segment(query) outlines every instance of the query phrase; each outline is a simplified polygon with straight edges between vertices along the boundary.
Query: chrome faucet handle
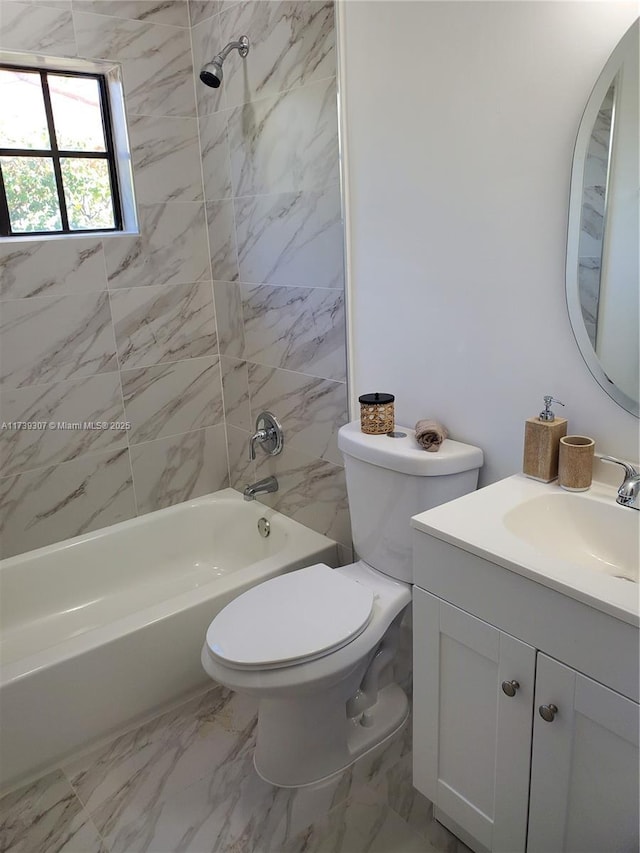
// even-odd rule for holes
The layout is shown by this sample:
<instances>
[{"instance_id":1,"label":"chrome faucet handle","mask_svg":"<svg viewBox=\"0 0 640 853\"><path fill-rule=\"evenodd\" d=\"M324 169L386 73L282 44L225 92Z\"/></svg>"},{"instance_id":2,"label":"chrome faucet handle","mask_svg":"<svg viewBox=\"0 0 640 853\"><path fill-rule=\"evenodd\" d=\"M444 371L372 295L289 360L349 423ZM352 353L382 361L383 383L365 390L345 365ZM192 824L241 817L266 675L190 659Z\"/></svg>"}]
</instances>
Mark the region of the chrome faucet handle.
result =
<instances>
[{"instance_id":1,"label":"chrome faucet handle","mask_svg":"<svg viewBox=\"0 0 640 853\"><path fill-rule=\"evenodd\" d=\"M253 462L256 458L255 446L257 442L263 442L267 440L269 436L267 429L259 429L251 436L250 441L250 449L249 460Z\"/></svg>"},{"instance_id":2,"label":"chrome faucet handle","mask_svg":"<svg viewBox=\"0 0 640 853\"><path fill-rule=\"evenodd\" d=\"M625 479L629 479L639 475L638 470L633 466L621 460L614 457L608 456L603 456L599 458L601 461L609 463L617 464L625 469Z\"/></svg>"},{"instance_id":3,"label":"chrome faucet handle","mask_svg":"<svg viewBox=\"0 0 640 853\"><path fill-rule=\"evenodd\" d=\"M275 416L267 410L257 415L255 427L256 430L250 439L249 461L254 461L256 457L255 447L258 442L266 454L274 456L278 454L282 451L284 443L284 438L281 425Z\"/></svg>"},{"instance_id":4,"label":"chrome faucet handle","mask_svg":"<svg viewBox=\"0 0 640 853\"><path fill-rule=\"evenodd\" d=\"M620 505L638 510L640 510L640 474L635 467L625 462L614 457L606 457L604 456L599 458L604 462L617 464L624 468L625 474L624 480L618 489L616 502Z\"/></svg>"}]
</instances>

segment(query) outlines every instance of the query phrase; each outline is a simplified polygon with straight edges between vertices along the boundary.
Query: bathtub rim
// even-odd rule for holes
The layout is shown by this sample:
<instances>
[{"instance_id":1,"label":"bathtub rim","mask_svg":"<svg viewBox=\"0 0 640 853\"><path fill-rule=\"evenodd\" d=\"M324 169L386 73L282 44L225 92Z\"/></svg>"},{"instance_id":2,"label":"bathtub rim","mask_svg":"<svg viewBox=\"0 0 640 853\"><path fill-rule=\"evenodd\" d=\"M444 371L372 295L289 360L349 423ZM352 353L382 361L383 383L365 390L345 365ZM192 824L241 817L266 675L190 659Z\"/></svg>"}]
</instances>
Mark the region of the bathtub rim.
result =
<instances>
[{"instance_id":1,"label":"bathtub rim","mask_svg":"<svg viewBox=\"0 0 640 853\"><path fill-rule=\"evenodd\" d=\"M292 530L296 536L288 538L283 548L274 554L213 579L200 587L183 592L51 645L46 648L0 665L0 688L30 676L64 659L72 659L100 646L105 646L123 636L134 633L144 627L169 618L174 614L186 610L211 597L226 594L240 583L259 582L273 576L285 564L312 558L317 551L334 547L337 553L338 543L326 536L313 530L266 505L260 504L262 515L270 520L281 518L284 527ZM2 570L17 568L41 556L58 553L82 543L98 540L141 527L153 520L161 522L199 507L224 502L244 504L243 494L229 487L224 489L45 546L0 560L0 591L2 584Z\"/></svg>"}]
</instances>

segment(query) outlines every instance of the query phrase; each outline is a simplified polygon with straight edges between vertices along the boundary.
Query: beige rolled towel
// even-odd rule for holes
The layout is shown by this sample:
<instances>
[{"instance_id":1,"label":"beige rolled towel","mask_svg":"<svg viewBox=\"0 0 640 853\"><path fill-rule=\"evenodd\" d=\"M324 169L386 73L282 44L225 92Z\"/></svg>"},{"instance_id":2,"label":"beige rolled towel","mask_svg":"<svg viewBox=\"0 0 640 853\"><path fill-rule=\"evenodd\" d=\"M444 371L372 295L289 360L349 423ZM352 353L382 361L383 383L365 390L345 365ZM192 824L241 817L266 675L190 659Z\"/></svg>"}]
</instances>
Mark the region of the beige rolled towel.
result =
<instances>
[{"instance_id":1,"label":"beige rolled towel","mask_svg":"<svg viewBox=\"0 0 640 853\"><path fill-rule=\"evenodd\" d=\"M416 439L423 449L430 452L438 452L442 443L448 437L448 431L444 426L435 420L427 419L420 419L415 426L415 435Z\"/></svg>"}]
</instances>

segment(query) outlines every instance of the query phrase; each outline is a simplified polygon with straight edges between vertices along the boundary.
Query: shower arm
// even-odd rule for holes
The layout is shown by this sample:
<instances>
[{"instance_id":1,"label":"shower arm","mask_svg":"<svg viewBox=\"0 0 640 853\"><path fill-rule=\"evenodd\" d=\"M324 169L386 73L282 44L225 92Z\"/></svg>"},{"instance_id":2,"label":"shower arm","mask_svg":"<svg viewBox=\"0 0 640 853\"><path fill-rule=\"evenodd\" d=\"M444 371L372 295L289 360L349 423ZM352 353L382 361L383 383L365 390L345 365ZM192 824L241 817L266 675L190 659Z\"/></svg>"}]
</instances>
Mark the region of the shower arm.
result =
<instances>
[{"instance_id":1,"label":"shower arm","mask_svg":"<svg viewBox=\"0 0 640 853\"><path fill-rule=\"evenodd\" d=\"M241 57L246 57L249 47L249 41L247 36L241 36L240 40L231 42L224 47L210 62L215 63L217 59L220 63L224 62L227 57L232 50L237 49Z\"/></svg>"}]
</instances>

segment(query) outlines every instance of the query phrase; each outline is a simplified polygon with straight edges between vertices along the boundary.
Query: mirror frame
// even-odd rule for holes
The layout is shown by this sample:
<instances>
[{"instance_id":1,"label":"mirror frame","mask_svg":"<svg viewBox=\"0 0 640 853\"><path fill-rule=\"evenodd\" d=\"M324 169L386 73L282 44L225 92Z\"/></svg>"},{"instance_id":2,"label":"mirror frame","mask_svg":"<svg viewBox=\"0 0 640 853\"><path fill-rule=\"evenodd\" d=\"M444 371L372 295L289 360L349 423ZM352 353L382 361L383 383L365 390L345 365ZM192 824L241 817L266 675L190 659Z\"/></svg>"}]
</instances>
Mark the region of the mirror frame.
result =
<instances>
[{"instance_id":1,"label":"mirror frame","mask_svg":"<svg viewBox=\"0 0 640 853\"><path fill-rule=\"evenodd\" d=\"M590 372L606 393L623 408L636 417L640 417L640 402L631 398L611 381L604 370L588 336L580 304L578 267L579 245L585 160L594 124L604 98L620 69L621 57L629 40L638 40L639 19L637 19L620 40L604 67L590 95L581 119L574 150L570 186L566 266L566 299L571 327L580 352Z\"/></svg>"}]
</instances>

